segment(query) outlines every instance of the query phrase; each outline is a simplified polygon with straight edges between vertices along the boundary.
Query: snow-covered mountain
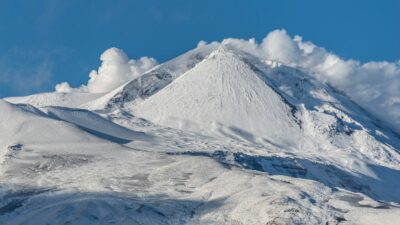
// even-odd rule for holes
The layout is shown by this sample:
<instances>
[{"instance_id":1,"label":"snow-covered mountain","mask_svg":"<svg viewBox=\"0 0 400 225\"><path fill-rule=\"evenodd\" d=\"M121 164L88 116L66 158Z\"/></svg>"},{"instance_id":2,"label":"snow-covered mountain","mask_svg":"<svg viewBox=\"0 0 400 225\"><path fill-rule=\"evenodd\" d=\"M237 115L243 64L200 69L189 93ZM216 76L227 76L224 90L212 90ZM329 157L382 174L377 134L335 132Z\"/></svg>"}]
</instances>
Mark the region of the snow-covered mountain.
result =
<instances>
[{"instance_id":1,"label":"snow-covered mountain","mask_svg":"<svg viewBox=\"0 0 400 225\"><path fill-rule=\"evenodd\" d=\"M196 131L206 133L214 131L236 135L253 139L253 135L271 139L274 142L298 143L298 134L301 127L296 122L295 108L287 102L265 82L258 75L245 61L240 59L238 55L224 48L219 48L200 63L160 91L134 107L133 111L135 115L149 120L155 123L180 129ZM290 137L284 134L291 134Z\"/></svg>"},{"instance_id":2,"label":"snow-covered mountain","mask_svg":"<svg viewBox=\"0 0 400 225\"><path fill-rule=\"evenodd\" d=\"M0 224L396 224L400 219L400 135L389 128L345 95L327 84L317 81L303 68L297 68L266 60L231 46L214 43L200 46L172 60L157 66L109 93L98 94L80 93L50 93L17 98L8 98L0 103Z\"/></svg>"}]
</instances>

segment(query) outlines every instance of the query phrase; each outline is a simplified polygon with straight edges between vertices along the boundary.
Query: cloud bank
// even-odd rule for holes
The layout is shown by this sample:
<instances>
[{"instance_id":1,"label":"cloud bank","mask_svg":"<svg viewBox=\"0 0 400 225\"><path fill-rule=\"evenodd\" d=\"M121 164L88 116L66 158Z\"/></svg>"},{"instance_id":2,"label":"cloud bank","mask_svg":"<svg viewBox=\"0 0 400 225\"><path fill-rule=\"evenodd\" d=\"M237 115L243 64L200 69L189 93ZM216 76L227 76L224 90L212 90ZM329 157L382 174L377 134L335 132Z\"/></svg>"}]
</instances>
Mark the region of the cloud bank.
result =
<instances>
[{"instance_id":1,"label":"cloud bank","mask_svg":"<svg viewBox=\"0 0 400 225\"><path fill-rule=\"evenodd\" d=\"M400 60L396 62L372 62L362 63L356 60L346 60L332 53L321 47L316 46L311 42L305 41L299 36L290 37L285 30L277 30L270 32L259 44L253 39L247 40L230 38L223 40L222 44L228 45L242 50L267 60L274 60L290 66L300 67L308 71L310 75L321 81L329 84L347 94L350 98L388 124L398 132L400 132Z\"/></svg>"},{"instance_id":2,"label":"cloud bank","mask_svg":"<svg viewBox=\"0 0 400 225\"><path fill-rule=\"evenodd\" d=\"M158 64L154 58L142 57L136 60L130 59L128 57L121 49L115 48L109 48L100 56L101 64L97 71L93 69L89 75L88 83L78 88L72 88L67 82L63 82L55 86L56 92L78 92L101 93L105 93L113 90L123 84L135 78L136 78L144 72L150 69Z\"/></svg>"}]
</instances>

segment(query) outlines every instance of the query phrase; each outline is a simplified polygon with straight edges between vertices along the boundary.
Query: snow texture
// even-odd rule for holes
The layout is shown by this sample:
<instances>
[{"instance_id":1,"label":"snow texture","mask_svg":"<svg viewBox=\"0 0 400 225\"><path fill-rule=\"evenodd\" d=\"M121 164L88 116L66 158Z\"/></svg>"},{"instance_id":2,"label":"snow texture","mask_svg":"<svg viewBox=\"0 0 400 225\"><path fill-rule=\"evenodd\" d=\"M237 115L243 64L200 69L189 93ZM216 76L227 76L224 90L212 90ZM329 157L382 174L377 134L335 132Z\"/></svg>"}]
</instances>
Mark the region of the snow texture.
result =
<instances>
[{"instance_id":1,"label":"snow texture","mask_svg":"<svg viewBox=\"0 0 400 225\"><path fill-rule=\"evenodd\" d=\"M141 72L100 94L78 91L68 91L69 85L60 86L63 92L46 93L0 100L0 224L20 225L73 224L321 224L397 224L400 218L400 135L395 128L379 120L380 116L364 107L357 98L343 93L333 82L324 82L309 69L299 65L298 58L306 52L313 52L310 44L302 42L297 36L294 41L283 31L274 31L260 46L254 42L234 39L225 40L223 44L201 42L198 47L174 59ZM111 53L120 54L115 48Z\"/></svg>"}]
</instances>

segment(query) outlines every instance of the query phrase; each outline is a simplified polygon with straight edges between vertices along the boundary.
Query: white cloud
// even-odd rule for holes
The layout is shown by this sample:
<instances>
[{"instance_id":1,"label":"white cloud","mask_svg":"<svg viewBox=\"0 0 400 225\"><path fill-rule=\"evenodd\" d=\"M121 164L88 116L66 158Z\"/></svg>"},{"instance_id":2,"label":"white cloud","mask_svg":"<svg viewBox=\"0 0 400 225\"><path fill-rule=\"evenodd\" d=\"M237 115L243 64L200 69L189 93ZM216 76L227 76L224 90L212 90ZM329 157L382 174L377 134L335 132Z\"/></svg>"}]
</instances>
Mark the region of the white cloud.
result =
<instances>
[{"instance_id":1,"label":"white cloud","mask_svg":"<svg viewBox=\"0 0 400 225\"><path fill-rule=\"evenodd\" d=\"M136 78L144 72L150 69L158 64L156 60L152 58L146 57L142 57L136 60L130 59L128 57L121 49L115 48L109 48L101 55L100 59L102 62L100 67L96 70L91 71L89 75L89 80L87 85L83 85L79 88L71 88L69 84L65 82L57 84L55 88L57 92L79 92L102 93L108 92L113 90L123 84L135 78Z\"/></svg>"},{"instance_id":2,"label":"white cloud","mask_svg":"<svg viewBox=\"0 0 400 225\"><path fill-rule=\"evenodd\" d=\"M396 62L370 62L364 63L354 60L346 60L332 53L321 47L319 47L310 42L304 42L300 36L290 37L285 30L276 30L271 32L263 39L261 43L256 43L253 38L249 40L235 39L226 39L221 43L235 47L264 59L279 61L284 64L294 66L301 67L309 71L311 75L324 82L327 82L348 95L356 102L366 109L391 126L400 133L400 61Z\"/></svg>"},{"instance_id":3,"label":"white cloud","mask_svg":"<svg viewBox=\"0 0 400 225\"><path fill-rule=\"evenodd\" d=\"M67 93L72 92L72 88L70 86L68 82L61 82L63 83L56 84L55 89L56 92L60 92Z\"/></svg>"},{"instance_id":4,"label":"white cloud","mask_svg":"<svg viewBox=\"0 0 400 225\"><path fill-rule=\"evenodd\" d=\"M207 45L207 42L203 40L202 40L198 42L197 47L198 48L199 48L203 47Z\"/></svg>"},{"instance_id":5,"label":"white cloud","mask_svg":"<svg viewBox=\"0 0 400 225\"><path fill-rule=\"evenodd\" d=\"M301 51L295 42L291 40L291 39L287 34L285 30L276 30L269 33L263 40L260 46L265 53L266 57L272 60L281 61L279 62L284 62L289 65L294 65L300 56Z\"/></svg>"}]
</instances>

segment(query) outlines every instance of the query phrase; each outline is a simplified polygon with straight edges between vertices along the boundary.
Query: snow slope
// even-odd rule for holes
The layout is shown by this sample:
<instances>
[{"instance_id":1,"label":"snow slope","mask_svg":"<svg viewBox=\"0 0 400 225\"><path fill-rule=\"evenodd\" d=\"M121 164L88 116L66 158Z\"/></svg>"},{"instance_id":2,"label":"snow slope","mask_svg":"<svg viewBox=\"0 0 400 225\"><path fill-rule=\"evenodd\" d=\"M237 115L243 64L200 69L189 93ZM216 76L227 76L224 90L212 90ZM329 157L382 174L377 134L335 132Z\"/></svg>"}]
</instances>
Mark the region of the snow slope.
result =
<instances>
[{"instance_id":1,"label":"snow slope","mask_svg":"<svg viewBox=\"0 0 400 225\"><path fill-rule=\"evenodd\" d=\"M118 149L123 149L123 147L93 135L67 122L52 119L39 110L32 107L20 106L14 105L3 100L0 100L0 163L0 174L15 173L26 173L26 169L27 165L31 165L41 167L43 162L52 157L58 157L67 156L72 160L64 163L75 164L74 159L80 160L85 155L103 155Z\"/></svg>"},{"instance_id":2,"label":"snow slope","mask_svg":"<svg viewBox=\"0 0 400 225\"><path fill-rule=\"evenodd\" d=\"M135 115L149 120L155 123L176 128L195 131L214 131L222 133L229 132L228 134L245 136L250 139L265 138L276 143L289 143L293 145L298 142L300 128L296 121L295 113L289 104L259 77L257 73L236 54L231 50L221 47L192 69L181 76L168 86L135 107L133 111Z\"/></svg>"},{"instance_id":3,"label":"snow slope","mask_svg":"<svg viewBox=\"0 0 400 225\"><path fill-rule=\"evenodd\" d=\"M40 111L32 112L13 104L7 102L3 100L0 100L0 117L1 119L0 124L1 128L0 132L1 140L0 145L2 149L6 148L7 144L51 143L74 142L85 142L88 140L95 142L100 141L80 130L74 126L64 122L51 119L40 113Z\"/></svg>"},{"instance_id":4,"label":"snow slope","mask_svg":"<svg viewBox=\"0 0 400 225\"><path fill-rule=\"evenodd\" d=\"M73 124L88 132L113 141L120 143L125 143L133 141L139 139L144 139L150 141L145 134L140 132L136 132L116 124L102 117L97 114L87 110L61 107L43 107L39 109L50 117L55 119L65 121Z\"/></svg>"},{"instance_id":5,"label":"snow slope","mask_svg":"<svg viewBox=\"0 0 400 225\"><path fill-rule=\"evenodd\" d=\"M52 93L44 93L21 97L13 97L5 98L6 101L16 104L22 103L23 104L30 104L36 107L49 106L75 107L79 107L81 105L98 98L104 94L82 93L62 93L54 92Z\"/></svg>"}]
</instances>

